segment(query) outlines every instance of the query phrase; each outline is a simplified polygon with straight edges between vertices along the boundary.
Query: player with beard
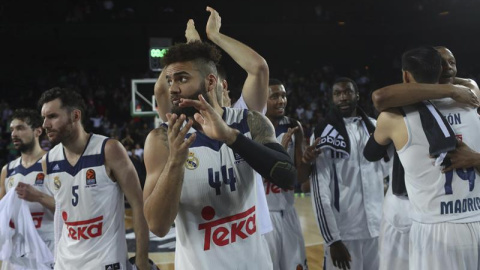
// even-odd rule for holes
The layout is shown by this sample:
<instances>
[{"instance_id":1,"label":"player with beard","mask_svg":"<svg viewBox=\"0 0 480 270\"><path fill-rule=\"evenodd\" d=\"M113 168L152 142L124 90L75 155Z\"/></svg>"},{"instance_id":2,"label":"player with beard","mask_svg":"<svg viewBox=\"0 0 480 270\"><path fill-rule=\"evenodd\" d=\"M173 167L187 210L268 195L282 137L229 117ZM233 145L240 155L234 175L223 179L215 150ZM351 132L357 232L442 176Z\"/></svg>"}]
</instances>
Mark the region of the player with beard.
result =
<instances>
[{"instance_id":1,"label":"player with beard","mask_svg":"<svg viewBox=\"0 0 480 270\"><path fill-rule=\"evenodd\" d=\"M326 119L318 124L310 141L321 139L316 147L323 151L316 158L311 180L312 201L320 230L326 243L325 252L325 269L378 269L378 238L382 213L383 191L383 179L387 175L389 164L382 162L369 162L363 156L363 150L369 138L369 133L373 132L375 121L367 116L357 105L359 97L358 89L354 81L348 78L339 78L333 83L331 94L331 110L326 114Z\"/></svg>"},{"instance_id":2,"label":"player with beard","mask_svg":"<svg viewBox=\"0 0 480 270\"><path fill-rule=\"evenodd\" d=\"M456 77L457 71L456 60L452 52L447 47L439 46L434 48L439 52L442 59L442 72L437 84L416 83L412 84L406 83L392 85L376 90L372 93L372 99L375 106L379 111L384 111L390 108L403 106L413 104L424 100L431 99L435 104L435 100L441 101L441 99L450 98L456 101L459 108L461 103L465 107L478 107L480 104L477 97L480 96L480 92L478 86L474 80L460 78ZM400 194L394 194L392 181L388 188L385 198L380 237L380 269L387 269L391 270L400 269L404 269L409 262L409 234L412 223L409 213L406 209L411 209L411 205L407 196ZM472 150L460 141L457 149L448 155L452 157L452 165L445 169L448 170L478 166L478 153ZM444 106L440 103L435 106L443 113L449 113L446 110L442 111Z\"/></svg>"},{"instance_id":3,"label":"player with beard","mask_svg":"<svg viewBox=\"0 0 480 270\"><path fill-rule=\"evenodd\" d=\"M264 179L264 184L270 215L273 225L273 231L265 235L268 245L274 269L308 269L306 260L305 249L305 245L299 220L294 205L294 189L282 189L272 183L268 179ZM304 140L303 130L301 124L296 120L285 116L285 110L287 103L287 98L285 88L281 81L274 79L269 79L269 96L267 102L267 109L266 116L274 126L277 139L289 154L297 169L299 183L308 182L309 165L302 163L301 158L303 156Z\"/></svg>"},{"instance_id":4,"label":"player with beard","mask_svg":"<svg viewBox=\"0 0 480 270\"><path fill-rule=\"evenodd\" d=\"M56 145L47 154L43 160L48 180L55 199L55 239L56 245L55 268L62 269L125 269L129 266L124 225L124 196L128 201L133 211L133 226L136 238L136 256L135 263L139 269L149 269L148 257L148 228L143 213L143 202L139 179L134 167L130 160L124 147L116 140L99 135L85 132L82 122L85 117L85 102L78 92L66 88L53 88L43 93L38 103L44 120L43 124L49 140Z\"/></svg>"},{"instance_id":5,"label":"player with beard","mask_svg":"<svg viewBox=\"0 0 480 270\"><path fill-rule=\"evenodd\" d=\"M12 141L16 149L20 151L21 156L3 167L0 179L0 199L3 198L10 189L14 189L20 198L26 201L31 213L34 213L33 220L38 233L53 254L54 242L54 237L53 214L55 204L52 193L48 190L41 164L41 158L47 153L40 147L39 138L42 133L42 119L37 111L29 109L18 109L12 114L10 125ZM3 262L2 269L15 269L14 263Z\"/></svg>"},{"instance_id":6,"label":"player with beard","mask_svg":"<svg viewBox=\"0 0 480 270\"><path fill-rule=\"evenodd\" d=\"M165 65L165 77L169 85L169 89L173 110L183 114L167 113L168 122L148 135L145 145L145 162L147 170L147 178L144 191L145 213L150 230L157 235L164 236L174 221L177 236L175 256L175 269L272 269L271 261L266 245L257 228L257 188L254 176L255 170L281 188L290 189L297 177L297 172L289 155L275 139L274 130L269 120L257 112L239 109L223 108L218 104L216 66L220 57L219 51L211 45L199 41L171 46L164 57ZM198 111L193 116L182 108L193 107ZM203 92L203 88L207 92L194 99L187 99L193 95ZM264 87L269 87L266 80ZM209 96L208 103L204 96Z\"/></svg>"}]
</instances>

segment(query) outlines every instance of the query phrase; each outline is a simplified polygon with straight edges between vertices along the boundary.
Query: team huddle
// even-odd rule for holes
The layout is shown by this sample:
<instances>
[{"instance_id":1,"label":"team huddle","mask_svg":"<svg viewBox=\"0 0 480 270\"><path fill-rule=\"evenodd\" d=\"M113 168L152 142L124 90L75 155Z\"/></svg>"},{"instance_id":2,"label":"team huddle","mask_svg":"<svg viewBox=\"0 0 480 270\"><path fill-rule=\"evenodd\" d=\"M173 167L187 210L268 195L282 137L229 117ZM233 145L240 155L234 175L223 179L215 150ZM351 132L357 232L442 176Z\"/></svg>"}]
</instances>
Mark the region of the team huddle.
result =
<instances>
[{"instance_id":1,"label":"team huddle","mask_svg":"<svg viewBox=\"0 0 480 270\"><path fill-rule=\"evenodd\" d=\"M143 191L136 171L120 141L85 131L85 102L80 94L68 88L53 88L44 92L37 103L41 112L31 109L17 109L11 117L11 139L22 155L3 167L0 180L0 253L3 269L155 269L148 258L149 231L161 237L166 235L174 223L176 235L175 269L308 269L302 230L294 205L294 185L309 186L315 218L324 241L324 269L480 269L480 188L475 183L480 170L480 122L478 112L480 91L473 80L457 78L455 59L451 51L444 47L419 47L405 52L402 57L402 83L378 89L372 93L373 104L380 113L375 121L358 105L359 90L354 80L341 76L335 80L329 93L330 110L315 128L310 138L305 138L302 126L298 121L285 115L287 92L282 82L269 76L269 69L265 59L248 46L220 32L221 20L217 11L207 6L210 16L205 28L209 42L202 42L192 19L188 21L185 33L187 41L171 46L163 58L164 65L153 90L163 124L150 132L145 142L144 158L147 175ZM225 71L219 64L221 54L220 49L229 55L247 74L239 101L231 104ZM136 245L135 261L128 259L124 220L124 197L132 208ZM44 131L54 147L47 152L41 148L39 138ZM385 193L385 178L390 183Z\"/></svg>"}]
</instances>

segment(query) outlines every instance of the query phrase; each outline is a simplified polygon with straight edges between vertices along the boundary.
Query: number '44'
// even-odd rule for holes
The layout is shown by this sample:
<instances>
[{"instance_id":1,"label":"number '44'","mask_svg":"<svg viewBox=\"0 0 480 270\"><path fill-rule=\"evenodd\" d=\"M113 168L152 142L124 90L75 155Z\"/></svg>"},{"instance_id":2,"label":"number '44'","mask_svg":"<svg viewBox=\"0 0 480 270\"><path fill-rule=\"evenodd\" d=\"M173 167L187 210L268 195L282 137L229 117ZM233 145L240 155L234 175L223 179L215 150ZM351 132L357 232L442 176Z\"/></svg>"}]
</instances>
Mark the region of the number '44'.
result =
<instances>
[{"instance_id":1,"label":"number '44'","mask_svg":"<svg viewBox=\"0 0 480 270\"><path fill-rule=\"evenodd\" d=\"M234 175L233 168L229 168L227 169L225 165L221 167L221 171L223 183L230 186L230 191L234 192L235 190L236 192L236 180ZM208 174L209 184L211 187L215 189L216 195L220 195L221 193L221 189L222 181L220 181L220 173L219 171L215 171L211 168L208 169Z\"/></svg>"}]
</instances>

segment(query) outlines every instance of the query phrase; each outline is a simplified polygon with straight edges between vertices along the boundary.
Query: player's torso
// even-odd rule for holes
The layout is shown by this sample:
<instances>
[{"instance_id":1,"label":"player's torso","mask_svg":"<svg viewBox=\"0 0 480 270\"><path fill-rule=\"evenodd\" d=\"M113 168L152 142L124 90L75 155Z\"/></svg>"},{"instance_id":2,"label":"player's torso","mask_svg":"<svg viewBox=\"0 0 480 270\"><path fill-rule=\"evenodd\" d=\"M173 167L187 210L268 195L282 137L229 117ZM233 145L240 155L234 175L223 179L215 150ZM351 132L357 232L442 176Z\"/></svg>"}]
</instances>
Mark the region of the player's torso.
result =
<instances>
[{"instance_id":1,"label":"player's torso","mask_svg":"<svg viewBox=\"0 0 480 270\"><path fill-rule=\"evenodd\" d=\"M256 258L262 255L264 251L259 249L261 245L260 235L256 227L256 193L254 171L243 158L236 154L225 144L210 139L198 131L196 139L190 149L190 153L185 164L185 172L180 201L180 205L176 220L177 237L176 266L180 269L188 269L193 266L199 269L227 269L239 264L244 265L249 263L243 259L247 257ZM241 131L245 136L251 137L246 120L247 115L245 111L226 108L223 116L227 124ZM186 136L196 131L192 128ZM238 257L231 254L243 254ZM261 265L263 258L257 262Z\"/></svg>"},{"instance_id":2,"label":"player's torso","mask_svg":"<svg viewBox=\"0 0 480 270\"><path fill-rule=\"evenodd\" d=\"M58 145L48 153L47 162L47 169L48 177L53 183L57 208L64 223L61 238L58 245L57 263L66 267L74 267L86 262L91 267L100 267L125 263L126 253L126 248L124 224L124 196L117 183L112 181L106 172L104 158L104 145L107 140L104 136L92 135L83 154L74 167L65 159L62 144Z\"/></svg>"},{"instance_id":3,"label":"player's torso","mask_svg":"<svg viewBox=\"0 0 480 270\"><path fill-rule=\"evenodd\" d=\"M442 166L435 166L435 160L429 156L429 144L421 123L419 113L412 107L404 108L406 114L405 118L409 136L406 146L398 152L401 161L405 169L405 178L407 190L413 207L412 220L425 223L448 222L461 222L480 221L480 187L474 183L480 175L472 168L465 170L459 169L442 174ZM478 118L473 118L466 110L453 108L451 102L437 107L453 122L452 129L466 142L472 142L479 133L472 133L472 130L479 128L480 122ZM444 111L445 106L450 108ZM474 142L472 148L476 147Z\"/></svg>"},{"instance_id":4,"label":"player's torso","mask_svg":"<svg viewBox=\"0 0 480 270\"><path fill-rule=\"evenodd\" d=\"M21 157L8 164L5 185L7 193L10 189L14 189L18 184L20 182L28 184L43 193L53 196L53 195L47 188L47 184L40 160L28 168L25 168L21 163ZM39 203L26 201L26 202L32 215L32 218L39 234L44 241L53 240L53 213Z\"/></svg>"},{"instance_id":5,"label":"player's torso","mask_svg":"<svg viewBox=\"0 0 480 270\"><path fill-rule=\"evenodd\" d=\"M269 211L281 211L288 210L293 208L294 202L294 189L283 189L272 183L264 179L264 185ZM283 117L279 122L279 125L275 129L277 141L281 143L284 136L288 129L294 127L291 119L287 117ZM294 162L295 148L295 138L292 134L292 138L286 150Z\"/></svg>"}]
</instances>

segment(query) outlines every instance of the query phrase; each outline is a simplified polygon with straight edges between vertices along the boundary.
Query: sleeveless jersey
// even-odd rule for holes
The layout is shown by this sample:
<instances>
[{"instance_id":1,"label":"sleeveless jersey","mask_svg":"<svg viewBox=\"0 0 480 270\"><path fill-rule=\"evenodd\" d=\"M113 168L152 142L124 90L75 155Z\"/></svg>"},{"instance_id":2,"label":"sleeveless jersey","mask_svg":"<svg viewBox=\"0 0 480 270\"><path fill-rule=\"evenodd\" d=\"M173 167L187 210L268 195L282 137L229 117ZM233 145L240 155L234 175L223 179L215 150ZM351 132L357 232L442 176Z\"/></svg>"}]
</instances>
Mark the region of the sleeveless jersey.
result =
<instances>
[{"instance_id":1,"label":"sleeveless jersey","mask_svg":"<svg viewBox=\"0 0 480 270\"><path fill-rule=\"evenodd\" d=\"M408 140L406 145L397 152L405 169L405 176L406 186L413 209L411 216L412 220L423 223L437 223L442 222L463 223L480 221L480 186L474 183L480 176L473 167L466 170L459 169L445 173L441 172L442 167L434 165L434 160L429 155L429 144L421 123L419 113L412 107L403 107L406 114L404 118L408 132ZM475 110L471 110L459 107L455 103L448 100L440 100L434 103L439 105L438 109L448 117L450 113L455 121L452 126L456 134L475 151L480 152L480 144L476 138L480 132L480 122Z\"/></svg>"},{"instance_id":2,"label":"sleeveless jersey","mask_svg":"<svg viewBox=\"0 0 480 270\"><path fill-rule=\"evenodd\" d=\"M41 159L27 169L21 163L21 156L13 161L10 162L7 167L7 172L5 182L6 193L11 189L13 189L21 182L31 185L38 190L43 193L53 196L47 185L41 163ZM38 202L31 202L25 201L30 211L36 229L42 239L46 242L55 240L54 239L53 213Z\"/></svg>"},{"instance_id":3,"label":"sleeveless jersey","mask_svg":"<svg viewBox=\"0 0 480 270\"><path fill-rule=\"evenodd\" d=\"M264 184L268 206L270 211L280 211L289 210L293 208L294 202L294 190L292 189L287 190L281 188L270 182L265 179ZM283 137L288 130L294 124L293 119L284 116L280 121L278 126L275 129L277 141L281 143ZM288 153L294 162L295 146L295 139L294 134L287 148Z\"/></svg>"},{"instance_id":4,"label":"sleeveless jersey","mask_svg":"<svg viewBox=\"0 0 480 270\"><path fill-rule=\"evenodd\" d=\"M92 134L81 157L73 167L65 157L63 145L59 144L47 153L47 174L49 179L53 184L56 204L56 211L60 211L54 216L62 219L61 235L56 248L56 260L55 269L126 269L127 261L127 252L124 223L124 195L117 183L112 181L107 174L105 167L105 159L104 148L108 139L103 136ZM56 225L59 220L55 220Z\"/></svg>"},{"instance_id":5,"label":"sleeveless jersey","mask_svg":"<svg viewBox=\"0 0 480 270\"><path fill-rule=\"evenodd\" d=\"M185 171L178 212L175 222L177 239L176 243L175 264L175 269L271 269L271 263L266 245L256 227L257 221L256 213L257 199L254 171L241 156L235 153L226 144L209 138L205 135L192 128L188 131L187 137L196 132L197 136L195 142L190 146L188 158L185 163ZM247 110L224 108L223 120L231 127L237 129L247 137L251 138L247 120Z\"/></svg>"}]
</instances>

